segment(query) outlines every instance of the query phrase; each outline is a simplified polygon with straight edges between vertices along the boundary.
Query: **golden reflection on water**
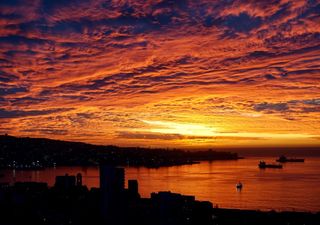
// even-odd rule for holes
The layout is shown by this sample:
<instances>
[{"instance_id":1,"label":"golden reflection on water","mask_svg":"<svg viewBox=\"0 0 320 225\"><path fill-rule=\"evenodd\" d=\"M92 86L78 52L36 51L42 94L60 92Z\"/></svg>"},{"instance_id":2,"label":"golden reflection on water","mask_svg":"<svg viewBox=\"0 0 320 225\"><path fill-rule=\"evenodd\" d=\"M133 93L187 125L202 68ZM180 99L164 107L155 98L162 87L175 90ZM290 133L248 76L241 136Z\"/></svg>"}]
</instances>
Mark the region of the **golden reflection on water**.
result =
<instances>
[{"instance_id":1,"label":"golden reflection on water","mask_svg":"<svg viewBox=\"0 0 320 225\"><path fill-rule=\"evenodd\" d=\"M139 191L143 197L149 197L151 192L164 191L169 191L190 195L195 195L198 200L206 200L212 202L220 207L231 208L254 209L268 210L273 209L279 210L320 211L320 178L318 172L320 168L320 158L308 158L305 163L293 163L285 164L283 169L270 169L262 170L258 169L257 164L260 158L248 158L243 160L233 161L226 161L204 162L200 164L160 168L158 169L138 168L126 167L126 179L137 179L139 182ZM47 182L51 187L54 183L55 176L65 174L74 175L81 171L83 177L83 181L89 188L94 187L99 187L99 171L97 167L60 167L39 171L6 171L3 178L0 178L0 182L29 181L39 181ZM237 191L236 184L240 181L244 184L241 191ZM274 158L263 158L267 161L274 161Z\"/></svg>"}]
</instances>

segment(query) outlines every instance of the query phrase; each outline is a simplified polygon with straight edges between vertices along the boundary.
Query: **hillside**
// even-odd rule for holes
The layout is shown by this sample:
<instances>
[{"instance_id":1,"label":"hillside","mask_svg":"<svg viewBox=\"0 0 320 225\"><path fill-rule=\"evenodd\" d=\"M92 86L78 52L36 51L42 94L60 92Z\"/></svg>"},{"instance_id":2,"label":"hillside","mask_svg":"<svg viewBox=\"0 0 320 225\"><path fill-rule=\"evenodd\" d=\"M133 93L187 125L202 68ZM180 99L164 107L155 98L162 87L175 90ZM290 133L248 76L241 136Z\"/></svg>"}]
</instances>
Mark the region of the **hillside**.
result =
<instances>
[{"instance_id":1,"label":"hillside","mask_svg":"<svg viewBox=\"0 0 320 225\"><path fill-rule=\"evenodd\" d=\"M160 149L162 148L154 149L142 148L93 145L84 143L54 140L39 138L22 138L5 135L0 136L0 168L17 167L28 165L32 166L37 165L41 167L62 166L91 165L97 165L101 163L120 165L155 167L189 164L195 163L202 160L228 160L239 159L236 153L212 151L213 150L203 151L187 151L172 149L174 150Z\"/></svg>"}]
</instances>

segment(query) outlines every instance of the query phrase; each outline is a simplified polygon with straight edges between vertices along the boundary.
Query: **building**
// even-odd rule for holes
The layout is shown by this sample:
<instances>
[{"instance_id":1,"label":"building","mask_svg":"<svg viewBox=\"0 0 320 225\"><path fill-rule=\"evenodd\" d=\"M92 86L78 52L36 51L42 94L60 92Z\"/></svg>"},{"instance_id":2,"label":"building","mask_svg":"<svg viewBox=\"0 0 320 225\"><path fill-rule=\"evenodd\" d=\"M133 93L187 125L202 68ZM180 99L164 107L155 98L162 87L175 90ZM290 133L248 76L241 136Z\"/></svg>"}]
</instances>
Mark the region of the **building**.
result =
<instances>
[{"instance_id":1,"label":"building","mask_svg":"<svg viewBox=\"0 0 320 225\"><path fill-rule=\"evenodd\" d=\"M81 173L78 173L76 177L76 186L81 187L82 185L82 177Z\"/></svg>"},{"instance_id":2,"label":"building","mask_svg":"<svg viewBox=\"0 0 320 225\"><path fill-rule=\"evenodd\" d=\"M125 173L124 168L119 168L111 166L106 165L102 165L101 167L100 165L100 190L114 193L123 192L123 191L125 187Z\"/></svg>"},{"instance_id":3,"label":"building","mask_svg":"<svg viewBox=\"0 0 320 225\"><path fill-rule=\"evenodd\" d=\"M129 199L134 200L136 200L140 198L140 196L138 188L138 181L136 180L128 180L128 189L127 191Z\"/></svg>"},{"instance_id":4,"label":"building","mask_svg":"<svg viewBox=\"0 0 320 225\"><path fill-rule=\"evenodd\" d=\"M130 194L135 195L139 193L138 188L138 181L136 180L128 180L128 190Z\"/></svg>"},{"instance_id":5,"label":"building","mask_svg":"<svg viewBox=\"0 0 320 225\"><path fill-rule=\"evenodd\" d=\"M103 220L108 222L110 224L116 224L122 219L121 215L123 204L124 199L125 177L125 173L124 168L119 168L107 165L100 165L100 181L101 201L102 199L101 206L101 213Z\"/></svg>"},{"instance_id":6,"label":"building","mask_svg":"<svg viewBox=\"0 0 320 225\"><path fill-rule=\"evenodd\" d=\"M63 190L68 190L75 187L76 183L76 177L74 176L70 176L67 174L64 176L56 176L55 185L54 184L55 188L57 188Z\"/></svg>"}]
</instances>

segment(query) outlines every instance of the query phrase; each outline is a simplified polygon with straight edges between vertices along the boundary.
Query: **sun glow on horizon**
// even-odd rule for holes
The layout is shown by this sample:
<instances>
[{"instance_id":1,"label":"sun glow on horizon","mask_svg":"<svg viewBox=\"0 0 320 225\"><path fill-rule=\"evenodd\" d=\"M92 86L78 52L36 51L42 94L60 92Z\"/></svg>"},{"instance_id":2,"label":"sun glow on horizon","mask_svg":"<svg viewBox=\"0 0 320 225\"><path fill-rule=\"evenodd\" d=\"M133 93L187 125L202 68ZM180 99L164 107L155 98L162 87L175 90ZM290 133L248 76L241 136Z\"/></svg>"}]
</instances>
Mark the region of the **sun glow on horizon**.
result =
<instances>
[{"instance_id":1,"label":"sun glow on horizon","mask_svg":"<svg viewBox=\"0 0 320 225\"><path fill-rule=\"evenodd\" d=\"M245 138L271 139L304 139L315 138L319 137L316 135L301 133L279 133L257 132L232 132L218 131L218 129L207 125L202 124L186 123L182 123L167 121L159 121L143 120L141 121L151 126L150 128L146 129L141 129L141 131L146 131L154 133L163 134L172 134L181 135L194 138L195 137L202 138L204 139L209 137L213 138L218 137L224 137Z\"/></svg>"},{"instance_id":2,"label":"sun glow on horizon","mask_svg":"<svg viewBox=\"0 0 320 225\"><path fill-rule=\"evenodd\" d=\"M165 121L157 121L143 120L141 121L145 123L153 126L156 128L152 128L148 130L151 132L158 133L173 134L177 134L191 136L213 136L217 134L216 131L218 130L215 128L200 124L185 123L181 123Z\"/></svg>"}]
</instances>

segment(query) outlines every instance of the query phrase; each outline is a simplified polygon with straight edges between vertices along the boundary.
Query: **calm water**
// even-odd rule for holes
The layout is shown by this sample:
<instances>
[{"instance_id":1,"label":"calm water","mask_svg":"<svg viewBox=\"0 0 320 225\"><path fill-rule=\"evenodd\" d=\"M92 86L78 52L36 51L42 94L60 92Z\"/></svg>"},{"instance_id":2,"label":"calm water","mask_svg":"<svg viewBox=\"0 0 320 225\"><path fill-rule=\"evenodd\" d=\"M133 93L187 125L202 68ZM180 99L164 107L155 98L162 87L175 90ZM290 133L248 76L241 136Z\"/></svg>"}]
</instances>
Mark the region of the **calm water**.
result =
<instances>
[{"instance_id":1,"label":"calm water","mask_svg":"<svg viewBox=\"0 0 320 225\"><path fill-rule=\"evenodd\" d=\"M257 168L258 158L248 158L243 160L233 161L226 161L204 162L200 164L155 169L139 168L126 168L126 179L137 179L139 182L139 191L143 197L149 197L151 192L164 191L168 190L189 195L195 195L198 200L207 200L212 202L220 207L229 208L254 209L268 210L272 209L279 210L314 211L320 211L320 158L307 158L305 163L289 163L285 164L283 169L271 169L261 170ZM1 171L5 177L0 178L0 182L29 181L38 181L47 182L51 187L54 183L55 176L67 173L71 175L81 172L83 176L83 182L89 187L99 187L99 171L97 167L60 167L38 171ZM238 181L242 182L244 186L241 192L237 191L235 186ZM274 158L263 158L267 161L274 161Z\"/></svg>"}]
</instances>

